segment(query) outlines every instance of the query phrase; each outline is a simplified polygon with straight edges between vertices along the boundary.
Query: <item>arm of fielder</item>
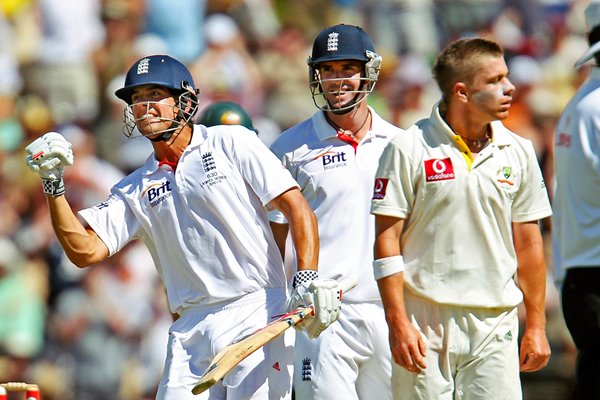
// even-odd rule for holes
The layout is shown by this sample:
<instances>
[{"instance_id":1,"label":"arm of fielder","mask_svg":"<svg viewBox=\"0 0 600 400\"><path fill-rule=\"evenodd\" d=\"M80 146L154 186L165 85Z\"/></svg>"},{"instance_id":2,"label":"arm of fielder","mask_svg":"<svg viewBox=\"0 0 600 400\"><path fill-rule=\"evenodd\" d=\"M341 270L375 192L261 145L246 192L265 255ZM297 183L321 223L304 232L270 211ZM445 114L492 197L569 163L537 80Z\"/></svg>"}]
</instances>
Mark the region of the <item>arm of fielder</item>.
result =
<instances>
[{"instance_id":1,"label":"arm of fielder","mask_svg":"<svg viewBox=\"0 0 600 400\"><path fill-rule=\"evenodd\" d=\"M197 395L208 389L229 372L237 365L251 354L263 346L276 338L289 328L299 323L314 312L312 307L301 307L289 313L284 315L247 337L237 342L231 344L225 347L215 356L207 369L193 389L192 393ZM357 281L353 279L347 279L340 282L341 293L340 294L340 299L344 292L349 290L356 286Z\"/></svg>"}]
</instances>

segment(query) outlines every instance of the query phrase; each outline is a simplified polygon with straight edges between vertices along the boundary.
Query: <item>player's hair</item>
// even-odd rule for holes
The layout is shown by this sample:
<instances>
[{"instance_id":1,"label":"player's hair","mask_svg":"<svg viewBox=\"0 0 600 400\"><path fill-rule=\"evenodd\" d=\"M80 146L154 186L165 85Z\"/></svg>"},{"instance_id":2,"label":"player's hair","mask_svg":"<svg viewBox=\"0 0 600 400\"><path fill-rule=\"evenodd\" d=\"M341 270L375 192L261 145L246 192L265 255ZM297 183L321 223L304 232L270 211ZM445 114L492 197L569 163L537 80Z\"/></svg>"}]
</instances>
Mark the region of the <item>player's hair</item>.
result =
<instances>
[{"instance_id":1,"label":"player's hair","mask_svg":"<svg viewBox=\"0 0 600 400\"><path fill-rule=\"evenodd\" d=\"M480 65L480 59L483 57L504 57L503 49L495 42L487 39L475 37L477 38L466 38L457 40L448 45L437 57L432 69L433 77L442 93L442 99L446 102L450 99L454 85L458 82L463 82L470 83L475 76Z\"/></svg>"}]
</instances>

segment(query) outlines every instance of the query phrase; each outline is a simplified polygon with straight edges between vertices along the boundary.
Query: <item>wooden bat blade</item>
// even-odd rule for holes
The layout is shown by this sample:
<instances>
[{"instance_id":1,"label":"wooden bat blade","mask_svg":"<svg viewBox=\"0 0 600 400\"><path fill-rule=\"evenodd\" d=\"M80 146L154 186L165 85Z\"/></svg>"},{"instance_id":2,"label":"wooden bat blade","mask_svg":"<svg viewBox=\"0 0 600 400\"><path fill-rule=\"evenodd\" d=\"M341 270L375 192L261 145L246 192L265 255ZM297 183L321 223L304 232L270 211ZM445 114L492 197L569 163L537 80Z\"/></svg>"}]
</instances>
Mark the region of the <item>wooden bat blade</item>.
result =
<instances>
[{"instance_id":1,"label":"wooden bat blade","mask_svg":"<svg viewBox=\"0 0 600 400\"><path fill-rule=\"evenodd\" d=\"M215 357L205 372L192 390L192 394L199 394L208 389L227 374L231 370L243 360L260 348L277 337L290 327L296 324L312 313L312 308L308 307L304 308L299 308L289 313L284 315L242 340L231 344L223 348Z\"/></svg>"},{"instance_id":2,"label":"wooden bat blade","mask_svg":"<svg viewBox=\"0 0 600 400\"><path fill-rule=\"evenodd\" d=\"M289 328L299 323L313 312L312 307L302 307L284 315L248 336L223 348L214 358L206 370L192 390L192 393L196 395L202 393L208 389L221 379L237 365L254 352L263 346L276 338ZM356 286L357 282L355 279L347 279L339 283L342 290L340 295Z\"/></svg>"}]
</instances>

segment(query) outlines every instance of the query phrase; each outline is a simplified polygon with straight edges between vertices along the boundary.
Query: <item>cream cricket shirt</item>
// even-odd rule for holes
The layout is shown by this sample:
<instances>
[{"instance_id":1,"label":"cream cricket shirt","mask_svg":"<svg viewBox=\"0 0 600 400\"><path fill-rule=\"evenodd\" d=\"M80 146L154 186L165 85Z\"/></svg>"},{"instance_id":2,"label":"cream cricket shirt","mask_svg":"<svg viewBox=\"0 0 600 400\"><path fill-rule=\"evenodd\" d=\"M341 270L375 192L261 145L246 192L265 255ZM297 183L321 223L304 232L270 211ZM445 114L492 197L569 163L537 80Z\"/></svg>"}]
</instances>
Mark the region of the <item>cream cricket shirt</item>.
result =
<instances>
[{"instance_id":1,"label":"cream cricket shirt","mask_svg":"<svg viewBox=\"0 0 600 400\"><path fill-rule=\"evenodd\" d=\"M114 254L132 239L139 238L148 246L159 274L166 288L171 312L179 312L189 306L212 306L264 288L285 288L286 280L280 254L272 235L264 205L280 194L297 184L280 162L256 136L240 126L217 126L209 128L195 126L191 143L184 152L174 173L169 166L159 166L152 153L143 166L114 186L108 200L94 207L80 211L80 216L84 218L109 248L110 254Z\"/></svg>"},{"instance_id":2,"label":"cream cricket shirt","mask_svg":"<svg viewBox=\"0 0 600 400\"><path fill-rule=\"evenodd\" d=\"M498 121L492 123L493 141L473 159L461 140L462 152L451 129L440 116L436 105L429 119L421 120L404 134L396 136L386 148L381 158L371 210L374 214L389 215L405 219L404 233L401 238L401 248L405 264L405 282L410 289L420 295L440 303L474 307L513 307L522 301L522 294L514 280L517 262L512 240L511 223L537 220L552 215L544 181L531 142L509 131Z\"/></svg>"},{"instance_id":3,"label":"cream cricket shirt","mask_svg":"<svg viewBox=\"0 0 600 400\"><path fill-rule=\"evenodd\" d=\"M339 139L336 131L326 120L323 112L319 111L310 118L284 132L271 146L271 150L279 157L299 184L304 196L317 216L319 224L320 245L319 264L319 278L324 279L342 280L351 276L357 277L359 283L353 290L344 295L344 300L357 302L368 301L381 301L372 270L374 235L374 218L369 212L375 173L381 153L391 137L404 131L385 121L370 108L372 119L371 129L354 150L353 146ZM270 213L271 220L280 223L286 222L280 213Z\"/></svg>"},{"instance_id":4,"label":"cream cricket shirt","mask_svg":"<svg viewBox=\"0 0 600 400\"><path fill-rule=\"evenodd\" d=\"M557 125L554 138L556 182L553 200L554 213L552 227L553 244L552 251L554 261L553 266L556 283L561 284L567 269L574 267L591 267L598 268L600 264L600 114L597 109L600 102L600 68L594 67L590 73L590 77L581 87L565 109Z\"/></svg>"}]
</instances>

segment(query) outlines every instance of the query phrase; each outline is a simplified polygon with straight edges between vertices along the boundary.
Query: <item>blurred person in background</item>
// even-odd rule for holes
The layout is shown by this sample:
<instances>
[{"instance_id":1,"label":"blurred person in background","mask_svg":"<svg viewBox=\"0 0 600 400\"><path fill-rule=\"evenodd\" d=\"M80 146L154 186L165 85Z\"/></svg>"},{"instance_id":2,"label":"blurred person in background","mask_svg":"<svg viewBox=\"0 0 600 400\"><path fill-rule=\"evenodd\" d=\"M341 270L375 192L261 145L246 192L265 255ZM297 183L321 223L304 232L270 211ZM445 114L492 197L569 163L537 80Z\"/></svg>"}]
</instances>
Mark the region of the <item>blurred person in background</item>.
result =
<instances>
[{"instance_id":1,"label":"blurred person in background","mask_svg":"<svg viewBox=\"0 0 600 400\"><path fill-rule=\"evenodd\" d=\"M238 103L251 115L261 112L265 95L262 76L256 62L250 53L245 39L236 21L230 16L223 14L212 14L206 18L204 26L207 47L201 55L189 64L191 74L198 83L202 95L200 109L214 101L228 100Z\"/></svg>"},{"instance_id":2,"label":"blurred person in background","mask_svg":"<svg viewBox=\"0 0 600 400\"><path fill-rule=\"evenodd\" d=\"M33 361L40 355L44 344L46 309L46 297L48 293L46 271L40 264L30 262L10 237L0 235L0 365L7 365L6 371L0 368L0 381L28 381L32 377L28 374L28 369Z\"/></svg>"},{"instance_id":3,"label":"blurred person in background","mask_svg":"<svg viewBox=\"0 0 600 400\"><path fill-rule=\"evenodd\" d=\"M370 31L382 54L390 53L399 55L412 54L429 59L433 58L440 48L440 41L438 37L438 27L436 23L435 8L437 1L431 0L364 0L359 2L359 8L364 16L364 24Z\"/></svg>"},{"instance_id":4,"label":"blurred person in background","mask_svg":"<svg viewBox=\"0 0 600 400\"><path fill-rule=\"evenodd\" d=\"M91 123L99 112L99 80L92 59L93 52L102 45L105 33L101 18L102 14L101 0L39 0L34 3L40 34L34 61L24 69L25 92L29 94L37 95L46 101L55 123L59 125L75 122L86 124Z\"/></svg>"},{"instance_id":5,"label":"blurred person in background","mask_svg":"<svg viewBox=\"0 0 600 400\"><path fill-rule=\"evenodd\" d=\"M150 324L154 319L153 300L158 277L152 267L152 259L146 249L138 242L133 242L122 251L94 268L84 270L79 283L61 292L50 315L50 339L46 353L46 358L60 363L65 367L68 383L75 400L85 400L138 399L142 390L142 377L138 375L142 367L141 343ZM165 348L167 341L167 329L164 333L161 349ZM157 387L159 379L155 379L152 386Z\"/></svg>"},{"instance_id":6,"label":"blurred person in background","mask_svg":"<svg viewBox=\"0 0 600 400\"><path fill-rule=\"evenodd\" d=\"M161 38L166 44L167 48L164 54L168 54L187 65L195 61L206 49L205 29L207 0L178 0L175 4L170 0L143 0L144 8L143 33L155 35Z\"/></svg>"},{"instance_id":7,"label":"blurred person in background","mask_svg":"<svg viewBox=\"0 0 600 400\"><path fill-rule=\"evenodd\" d=\"M310 46L306 39L306 33L300 26L291 24L283 26L280 32L257 51L256 58L258 66L264 79L265 98L264 113L274 120L284 131L309 117L314 112L314 105L310 97L306 95L306 59L310 51Z\"/></svg>"}]
</instances>

